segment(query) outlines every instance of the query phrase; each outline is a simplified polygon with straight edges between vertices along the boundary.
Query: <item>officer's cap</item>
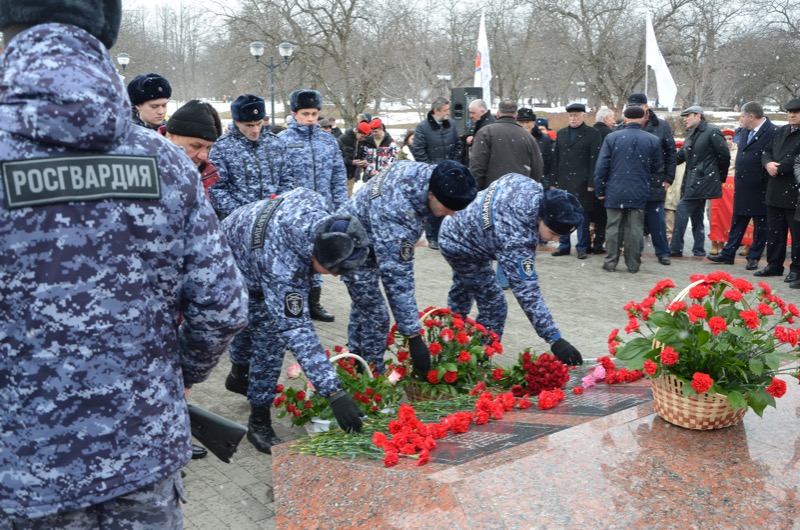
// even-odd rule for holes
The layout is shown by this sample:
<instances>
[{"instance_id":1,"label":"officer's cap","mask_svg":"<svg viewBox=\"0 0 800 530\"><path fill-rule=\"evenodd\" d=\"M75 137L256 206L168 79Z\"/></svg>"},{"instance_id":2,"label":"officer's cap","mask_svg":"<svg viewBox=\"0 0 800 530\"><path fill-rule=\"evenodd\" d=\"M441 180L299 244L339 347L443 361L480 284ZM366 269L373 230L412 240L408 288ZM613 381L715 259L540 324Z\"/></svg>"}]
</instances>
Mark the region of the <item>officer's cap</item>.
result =
<instances>
[{"instance_id":1,"label":"officer's cap","mask_svg":"<svg viewBox=\"0 0 800 530\"><path fill-rule=\"evenodd\" d=\"M111 48L117 39L122 13L121 0L72 0L68 2L53 0L0 0L0 32L11 26L32 26L48 23L58 23L74 25L83 29L101 41L107 48Z\"/></svg>"},{"instance_id":2,"label":"officer's cap","mask_svg":"<svg viewBox=\"0 0 800 530\"><path fill-rule=\"evenodd\" d=\"M261 98L255 95L249 94L239 95L231 104L231 113L233 121L242 122L256 122L265 119L266 114L265 107L265 101Z\"/></svg>"},{"instance_id":3,"label":"officer's cap","mask_svg":"<svg viewBox=\"0 0 800 530\"><path fill-rule=\"evenodd\" d=\"M171 96L171 86L167 79L160 75L155 73L150 73L137 76L128 84L127 91L131 102L134 106L139 105L152 100L165 98L169 99Z\"/></svg>"},{"instance_id":4,"label":"officer's cap","mask_svg":"<svg viewBox=\"0 0 800 530\"><path fill-rule=\"evenodd\" d=\"M318 228L314 244L313 256L320 265L332 273L341 275L349 273L363 265L369 255L369 238L363 226L356 217L347 215L336 215L325 219Z\"/></svg>"}]
</instances>

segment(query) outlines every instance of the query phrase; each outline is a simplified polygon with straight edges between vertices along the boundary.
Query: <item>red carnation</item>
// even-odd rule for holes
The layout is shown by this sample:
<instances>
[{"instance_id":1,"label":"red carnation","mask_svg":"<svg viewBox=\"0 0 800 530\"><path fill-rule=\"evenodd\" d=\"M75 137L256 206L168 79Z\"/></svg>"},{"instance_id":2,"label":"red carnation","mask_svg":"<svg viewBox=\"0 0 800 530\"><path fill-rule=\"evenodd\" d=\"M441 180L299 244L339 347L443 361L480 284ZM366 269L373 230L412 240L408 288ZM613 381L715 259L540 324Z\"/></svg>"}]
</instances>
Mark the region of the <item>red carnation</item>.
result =
<instances>
[{"instance_id":1,"label":"red carnation","mask_svg":"<svg viewBox=\"0 0 800 530\"><path fill-rule=\"evenodd\" d=\"M745 322L748 328L752 329L756 329L759 324L759 320L757 312L753 310L746 310L739 313L739 315Z\"/></svg>"},{"instance_id":2,"label":"red carnation","mask_svg":"<svg viewBox=\"0 0 800 530\"><path fill-rule=\"evenodd\" d=\"M660 355L661 362L665 365L668 366L672 365L678 362L679 356L677 352L671 347L667 346L668 347L664 347Z\"/></svg>"},{"instance_id":3,"label":"red carnation","mask_svg":"<svg viewBox=\"0 0 800 530\"><path fill-rule=\"evenodd\" d=\"M694 323L699 319L704 319L708 316L706 310L703 305L698 304L694 304L688 308L687 312L690 322Z\"/></svg>"},{"instance_id":4,"label":"red carnation","mask_svg":"<svg viewBox=\"0 0 800 530\"><path fill-rule=\"evenodd\" d=\"M656 373L658 366L656 363L649 359L645 361L644 365L644 369L647 374L652 376Z\"/></svg>"},{"instance_id":5,"label":"red carnation","mask_svg":"<svg viewBox=\"0 0 800 530\"><path fill-rule=\"evenodd\" d=\"M498 368L494 370L492 374L492 378L499 381L499 380L503 379L504 375L502 368Z\"/></svg>"},{"instance_id":6,"label":"red carnation","mask_svg":"<svg viewBox=\"0 0 800 530\"><path fill-rule=\"evenodd\" d=\"M674 301L668 306L667 310L672 313L675 313L680 311L686 308L687 303L680 301Z\"/></svg>"},{"instance_id":7,"label":"red carnation","mask_svg":"<svg viewBox=\"0 0 800 530\"><path fill-rule=\"evenodd\" d=\"M399 363L403 363L407 360L409 356L409 352L406 350L399 350L397 353L397 358Z\"/></svg>"},{"instance_id":8,"label":"red carnation","mask_svg":"<svg viewBox=\"0 0 800 530\"><path fill-rule=\"evenodd\" d=\"M759 303L758 308L759 313L763 315L773 315L774 313L773 309L767 304L762 302L763 303Z\"/></svg>"},{"instance_id":9,"label":"red carnation","mask_svg":"<svg viewBox=\"0 0 800 530\"><path fill-rule=\"evenodd\" d=\"M428 372L427 377L428 382L432 384L438 384L439 380L439 371L437 370L432 370Z\"/></svg>"},{"instance_id":10,"label":"red carnation","mask_svg":"<svg viewBox=\"0 0 800 530\"><path fill-rule=\"evenodd\" d=\"M470 340L466 333L462 331L456 335L456 341L460 344L465 344L469 342Z\"/></svg>"},{"instance_id":11,"label":"red carnation","mask_svg":"<svg viewBox=\"0 0 800 530\"><path fill-rule=\"evenodd\" d=\"M454 371L446 371L443 377L444 382L450 384L454 383L457 379L458 375L458 372Z\"/></svg>"},{"instance_id":12,"label":"red carnation","mask_svg":"<svg viewBox=\"0 0 800 530\"><path fill-rule=\"evenodd\" d=\"M384 463L385 467L393 467L399 463L399 458L397 452L387 452L384 458Z\"/></svg>"},{"instance_id":13,"label":"red carnation","mask_svg":"<svg viewBox=\"0 0 800 530\"><path fill-rule=\"evenodd\" d=\"M715 316L710 318L708 322L709 327L713 335L719 335L723 331L727 330L727 326L725 320L725 319L719 316Z\"/></svg>"},{"instance_id":14,"label":"red carnation","mask_svg":"<svg viewBox=\"0 0 800 530\"><path fill-rule=\"evenodd\" d=\"M775 398L779 398L783 397L787 390L787 386L785 382L777 378L773 378L772 382L766 389L767 393L768 393Z\"/></svg>"},{"instance_id":15,"label":"red carnation","mask_svg":"<svg viewBox=\"0 0 800 530\"><path fill-rule=\"evenodd\" d=\"M310 401L305 401L304 403L304 407L307 409L311 409L313 407L313 403Z\"/></svg>"},{"instance_id":16,"label":"red carnation","mask_svg":"<svg viewBox=\"0 0 800 530\"><path fill-rule=\"evenodd\" d=\"M301 390L296 393L296 399L299 400L304 400L306 397L306 395L304 391Z\"/></svg>"},{"instance_id":17,"label":"red carnation","mask_svg":"<svg viewBox=\"0 0 800 530\"><path fill-rule=\"evenodd\" d=\"M441 344L437 342L432 342L434 343L429 344L429 351L432 356L435 356L440 354L442 350L442 346Z\"/></svg>"},{"instance_id":18,"label":"red carnation","mask_svg":"<svg viewBox=\"0 0 800 530\"><path fill-rule=\"evenodd\" d=\"M584 393L584 388L579 386L573 388L573 394L580 395Z\"/></svg>"},{"instance_id":19,"label":"red carnation","mask_svg":"<svg viewBox=\"0 0 800 530\"><path fill-rule=\"evenodd\" d=\"M469 362L471 358L471 354L467 351L463 350L465 351L461 351L457 359L457 362L464 363Z\"/></svg>"},{"instance_id":20,"label":"red carnation","mask_svg":"<svg viewBox=\"0 0 800 530\"><path fill-rule=\"evenodd\" d=\"M729 289L724 292L724 297L732 301L737 302L741 300L743 296L741 292L737 290L735 290Z\"/></svg>"},{"instance_id":21,"label":"red carnation","mask_svg":"<svg viewBox=\"0 0 800 530\"><path fill-rule=\"evenodd\" d=\"M692 384L691 385L693 389L699 393L704 393L708 391L712 386L713 382L712 378L707 374L695 372L693 376Z\"/></svg>"},{"instance_id":22,"label":"red carnation","mask_svg":"<svg viewBox=\"0 0 800 530\"><path fill-rule=\"evenodd\" d=\"M280 384L279 383L276 387L276 393L280 393L284 391L284 385Z\"/></svg>"}]
</instances>

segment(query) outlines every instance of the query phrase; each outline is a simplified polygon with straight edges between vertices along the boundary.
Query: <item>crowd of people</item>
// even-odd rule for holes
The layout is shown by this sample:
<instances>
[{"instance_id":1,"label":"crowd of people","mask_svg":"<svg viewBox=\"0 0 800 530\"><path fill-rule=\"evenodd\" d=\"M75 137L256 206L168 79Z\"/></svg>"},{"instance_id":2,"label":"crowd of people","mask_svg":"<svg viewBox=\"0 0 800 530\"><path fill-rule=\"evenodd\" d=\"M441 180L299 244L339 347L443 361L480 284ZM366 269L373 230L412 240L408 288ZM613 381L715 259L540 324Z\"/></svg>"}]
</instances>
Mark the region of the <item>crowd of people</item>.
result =
<instances>
[{"instance_id":1,"label":"crowd of people","mask_svg":"<svg viewBox=\"0 0 800 530\"><path fill-rule=\"evenodd\" d=\"M362 429L360 410L342 388L311 321L335 321L321 302L324 275L342 275L351 299L347 347L383 372L386 340L392 316L409 343L412 377L426 377L432 363L421 334L414 284L414 257L422 232L453 270L447 305L465 315L477 304L477 321L502 336L508 306L502 289L510 289L537 333L563 363L581 364L582 354L563 337L543 299L534 261L543 244L558 241L552 256L570 256L574 234L577 259L604 254L602 269L614 273L622 257L629 273L639 271L644 233L650 234L660 265L683 255L683 235L691 219L695 256L705 256L704 216L707 200L719 198L732 158L728 141L696 105L681 112L688 134L677 144L669 125L649 108L645 94L630 94L619 125L611 109L601 108L590 127L584 103L568 104L569 126L551 132L547 120L511 101L500 101L495 115L482 99L469 103L470 129L460 136L445 97L434 98L425 118L396 145L381 118L362 113L352 128L338 130L335 119L320 117L324 97L314 89L298 89L289 95L291 115L282 131L269 122L263 98L244 93L231 101L231 124L224 130L218 112L208 103L191 99L166 120L170 81L156 72L138 76L124 87L108 51L116 39L122 14L120 0L76 0L72 2L0 0L0 27L7 45L0 58L4 76L15 80L0 87L0 158L3 162L0 241L7 250L0 265L0 305L4 314L0 363L0 523L11 528L180 528L183 491L180 471L190 458L205 456L203 447L192 447L186 401L193 385L205 381L226 350L232 363L224 386L249 400L248 440L264 454L279 442L270 414L286 349L292 351L319 395L326 397L339 427L350 432ZM728 238L711 261L732 264L749 221L755 220L755 234L747 254L747 268L754 271L766 247L767 263L755 276L783 276L788 235L799 236L800 99L786 103L788 126L773 126L755 101L743 106L736 153L734 206ZM793 246L787 283L800 289L800 251Z\"/></svg>"}]
</instances>

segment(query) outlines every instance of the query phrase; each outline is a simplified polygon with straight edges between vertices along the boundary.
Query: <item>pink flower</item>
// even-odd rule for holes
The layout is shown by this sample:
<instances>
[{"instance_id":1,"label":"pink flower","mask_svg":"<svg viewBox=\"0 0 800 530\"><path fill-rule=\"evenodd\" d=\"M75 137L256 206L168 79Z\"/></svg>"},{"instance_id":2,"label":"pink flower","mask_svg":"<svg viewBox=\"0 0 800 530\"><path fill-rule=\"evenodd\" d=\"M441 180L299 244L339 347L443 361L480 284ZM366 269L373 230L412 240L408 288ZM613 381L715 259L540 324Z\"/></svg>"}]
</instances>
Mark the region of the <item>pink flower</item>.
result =
<instances>
[{"instance_id":1,"label":"pink flower","mask_svg":"<svg viewBox=\"0 0 800 530\"><path fill-rule=\"evenodd\" d=\"M599 366L595 367L593 372L592 375L595 381L600 381L606 378L607 373L605 369L602 365Z\"/></svg>"},{"instance_id":2,"label":"pink flower","mask_svg":"<svg viewBox=\"0 0 800 530\"><path fill-rule=\"evenodd\" d=\"M398 371L393 370L388 374L387 378L388 382L394 387L397 383L402 377L402 375L397 372Z\"/></svg>"},{"instance_id":3,"label":"pink flower","mask_svg":"<svg viewBox=\"0 0 800 530\"><path fill-rule=\"evenodd\" d=\"M585 388L589 388L595 386L596 384L593 374L588 374L582 378L582 386Z\"/></svg>"},{"instance_id":4,"label":"pink flower","mask_svg":"<svg viewBox=\"0 0 800 530\"><path fill-rule=\"evenodd\" d=\"M301 376L302 371L300 366L297 362L287 368L287 377L291 379L296 379Z\"/></svg>"}]
</instances>

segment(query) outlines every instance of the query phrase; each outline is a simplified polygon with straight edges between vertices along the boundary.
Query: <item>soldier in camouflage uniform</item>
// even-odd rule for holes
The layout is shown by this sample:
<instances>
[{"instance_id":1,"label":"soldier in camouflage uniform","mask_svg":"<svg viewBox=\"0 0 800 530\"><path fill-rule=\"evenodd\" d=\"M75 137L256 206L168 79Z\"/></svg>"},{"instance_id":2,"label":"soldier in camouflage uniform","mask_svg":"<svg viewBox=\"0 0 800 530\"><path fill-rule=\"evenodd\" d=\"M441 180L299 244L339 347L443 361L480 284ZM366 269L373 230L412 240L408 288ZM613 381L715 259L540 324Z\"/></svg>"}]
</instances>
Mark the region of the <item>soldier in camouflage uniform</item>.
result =
<instances>
[{"instance_id":1,"label":"soldier in camouflage uniform","mask_svg":"<svg viewBox=\"0 0 800 530\"><path fill-rule=\"evenodd\" d=\"M382 283L400 333L409 338L409 348L415 370L426 376L431 362L428 349L419 334L420 328L419 315L414 293L414 248L421 234L423 221L430 215L447 216L466 207L475 197L478 188L475 179L466 167L454 161L445 161L435 166L411 161L399 161L380 172L357 192L351 201L339 212L357 216L370 236L372 250L365 266L344 278L352 301L347 343L351 350L375 365L381 373L384 369L384 354L390 323L388 311L379 284Z\"/></svg>"},{"instance_id":2,"label":"soldier in camouflage uniform","mask_svg":"<svg viewBox=\"0 0 800 530\"><path fill-rule=\"evenodd\" d=\"M348 199L346 170L338 143L333 136L322 131L317 122L323 102L321 94L317 91L300 89L290 93L292 117L289 121L287 130L282 132L279 137L286 144L291 162L294 169L295 185L316 191L328 200L328 209L334 211L341 207ZM316 274L309 298L311 319L327 322L333 322L335 317L322 306L320 300L321 296L322 278Z\"/></svg>"},{"instance_id":3,"label":"soldier in camouflage uniform","mask_svg":"<svg viewBox=\"0 0 800 530\"><path fill-rule=\"evenodd\" d=\"M512 173L500 178L479 194L473 203L453 217L443 221L440 233L440 251L453 269L453 283L449 292L448 305L455 312L466 315L470 312L473 299L477 300L479 322L502 336L507 314L507 303L500 287L496 281L491 266L491 260L497 260L508 278L510 288L539 336L551 345L551 351L566 364L580 364L582 360L580 353L562 337L543 299L535 269L536 248L540 240L555 241L561 235L567 235L581 222L583 211L576 198L563 190L551 189L544 193L541 185L528 177Z\"/></svg>"},{"instance_id":4,"label":"soldier in camouflage uniform","mask_svg":"<svg viewBox=\"0 0 800 530\"><path fill-rule=\"evenodd\" d=\"M156 130L166 124L165 120L167 104L171 95L171 86L167 79L157 73L149 73L137 76L129 83L127 90L131 103L134 107L132 113L132 118L135 124L149 129Z\"/></svg>"},{"instance_id":5,"label":"soldier in camouflage uniform","mask_svg":"<svg viewBox=\"0 0 800 530\"><path fill-rule=\"evenodd\" d=\"M258 201L235 210L222 223L238 265L246 280L250 292L249 315L250 323L245 331L238 335L231 346L231 358L252 353L249 368L247 395L251 410L247 437L260 452L271 453L271 447L280 442L271 426L270 411L273 402L286 348L291 350L319 394L329 398L335 417L342 428L360 430L361 423L355 403L344 393L332 365L327 359L309 316L308 297L313 274L347 274L363 264L367 258L369 238L357 218L345 215L331 216L327 209L327 200L318 193L301 187L271 200Z\"/></svg>"},{"instance_id":6,"label":"soldier in camouflage uniform","mask_svg":"<svg viewBox=\"0 0 800 530\"><path fill-rule=\"evenodd\" d=\"M221 220L238 207L288 191L295 187L292 164L288 157L286 145L264 125L265 111L264 99L253 95L247 94L238 97L231 105L233 123L229 124L228 133L218 139L212 148L209 157L218 170L220 180L208 190L212 203Z\"/></svg>"},{"instance_id":7,"label":"soldier in camouflage uniform","mask_svg":"<svg viewBox=\"0 0 800 530\"><path fill-rule=\"evenodd\" d=\"M3 181L0 191L0 335L0 528L182 528L180 470L190 459L190 432L185 390L207 378L235 333L246 325L246 289L200 183L197 169L176 145L131 123L131 107L107 49L115 42L121 16L121 0L26 1L0 0L0 27L7 45L0 58L0 157Z\"/></svg>"}]
</instances>

